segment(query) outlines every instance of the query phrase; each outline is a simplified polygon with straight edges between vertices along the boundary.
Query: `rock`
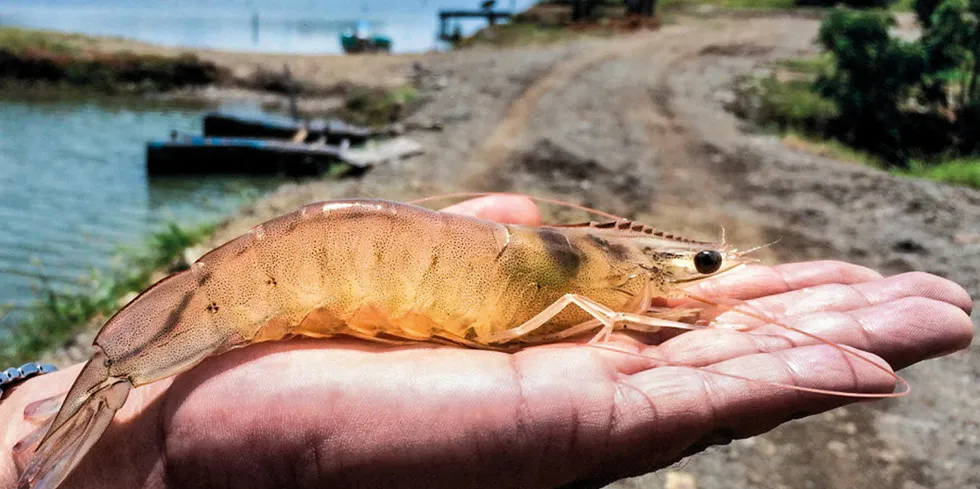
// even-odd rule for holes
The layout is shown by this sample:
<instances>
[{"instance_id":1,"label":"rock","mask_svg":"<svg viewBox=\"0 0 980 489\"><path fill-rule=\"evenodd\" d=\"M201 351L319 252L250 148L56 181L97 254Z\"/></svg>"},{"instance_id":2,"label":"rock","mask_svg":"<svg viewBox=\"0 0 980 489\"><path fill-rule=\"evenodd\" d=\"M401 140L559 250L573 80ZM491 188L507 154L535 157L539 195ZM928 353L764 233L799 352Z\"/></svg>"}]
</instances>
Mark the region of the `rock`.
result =
<instances>
[{"instance_id":1,"label":"rock","mask_svg":"<svg viewBox=\"0 0 980 489\"><path fill-rule=\"evenodd\" d=\"M667 489L696 489L697 487L695 477L691 474L684 472L670 471L666 473L664 488Z\"/></svg>"},{"instance_id":2,"label":"rock","mask_svg":"<svg viewBox=\"0 0 980 489\"><path fill-rule=\"evenodd\" d=\"M848 450L847 444L837 440L833 440L827 443L827 449L835 455L839 457L845 456Z\"/></svg>"},{"instance_id":3,"label":"rock","mask_svg":"<svg viewBox=\"0 0 980 489\"><path fill-rule=\"evenodd\" d=\"M897 252L915 254L927 254L928 250L921 244L911 239L904 239L897 241L893 244L892 249Z\"/></svg>"},{"instance_id":4,"label":"rock","mask_svg":"<svg viewBox=\"0 0 980 489\"><path fill-rule=\"evenodd\" d=\"M723 104L727 106L728 105L733 103L737 100L737 96L733 90L718 90L714 95L714 99L718 102Z\"/></svg>"}]
</instances>

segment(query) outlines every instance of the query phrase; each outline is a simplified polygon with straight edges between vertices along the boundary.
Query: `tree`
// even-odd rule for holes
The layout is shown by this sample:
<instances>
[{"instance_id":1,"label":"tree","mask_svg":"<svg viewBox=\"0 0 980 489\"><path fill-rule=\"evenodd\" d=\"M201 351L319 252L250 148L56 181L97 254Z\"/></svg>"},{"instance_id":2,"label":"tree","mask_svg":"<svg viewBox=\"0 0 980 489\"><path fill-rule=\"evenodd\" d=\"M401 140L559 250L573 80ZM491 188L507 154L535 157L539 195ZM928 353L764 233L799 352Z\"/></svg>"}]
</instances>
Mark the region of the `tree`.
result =
<instances>
[{"instance_id":1,"label":"tree","mask_svg":"<svg viewBox=\"0 0 980 489\"><path fill-rule=\"evenodd\" d=\"M628 15L634 15L653 16L655 9L655 0L626 0L626 11Z\"/></svg>"},{"instance_id":2,"label":"tree","mask_svg":"<svg viewBox=\"0 0 980 489\"><path fill-rule=\"evenodd\" d=\"M953 90L959 94L958 106L968 106L977 99L980 91L977 79L980 72L980 22L980 0L945 0L933 14L931 27L925 31L921 41L925 52L929 77L947 85L954 85Z\"/></svg>"},{"instance_id":3,"label":"tree","mask_svg":"<svg viewBox=\"0 0 980 489\"><path fill-rule=\"evenodd\" d=\"M913 8L916 13L919 23L925 30L932 26L932 16L937 7L938 7L943 0L915 0Z\"/></svg>"},{"instance_id":4,"label":"tree","mask_svg":"<svg viewBox=\"0 0 980 489\"><path fill-rule=\"evenodd\" d=\"M817 81L818 90L836 103L840 114L835 135L855 146L875 152L902 166L907 165L907 157L902 148L902 107L910 98L913 88L921 81L924 71L924 55L921 45L892 38L888 30L896 23L890 14L875 12L861 12L839 9L832 12L821 25L817 39L826 50L834 55L835 65L831 75L822 75Z\"/></svg>"},{"instance_id":5,"label":"tree","mask_svg":"<svg viewBox=\"0 0 980 489\"><path fill-rule=\"evenodd\" d=\"M595 0L573 0L572 11L572 21L580 21L589 18L595 4Z\"/></svg>"},{"instance_id":6,"label":"tree","mask_svg":"<svg viewBox=\"0 0 980 489\"><path fill-rule=\"evenodd\" d=\"M945 0L932 12L930 27L924 31L921 42L925 53L927 71L924 80L924 86L931 88L931 92L926 92L925 102L944 108L951 108L955 118L960 152L974 154L980 151L980 79L980 0Z\"/></svg>"}]
</instances>

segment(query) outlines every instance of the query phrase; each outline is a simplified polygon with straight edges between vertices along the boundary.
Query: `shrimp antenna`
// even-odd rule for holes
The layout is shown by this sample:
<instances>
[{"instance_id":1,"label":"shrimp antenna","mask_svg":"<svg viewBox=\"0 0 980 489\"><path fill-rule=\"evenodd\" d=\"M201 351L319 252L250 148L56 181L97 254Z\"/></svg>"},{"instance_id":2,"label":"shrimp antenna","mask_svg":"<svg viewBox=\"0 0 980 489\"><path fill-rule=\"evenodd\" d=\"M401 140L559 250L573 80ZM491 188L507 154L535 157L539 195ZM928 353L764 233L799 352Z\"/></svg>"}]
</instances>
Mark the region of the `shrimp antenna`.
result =
<instances>
[{"instance_id":1,"label":"shrimp antenna","mask_svg":"<svg viewBox=\"0 0 980 489\"><path fill-rule=\"evenodd\" d=\"M752 379L750 380L784 386L802 391L863 398L891 398L905 396L911 392L911 386L907 381L893 371L854 351L846 348L839 344L816 335L785 324L763 313L745 310L745 308L724 306L719 302L688 293L687 297L711 306L733 311L764 322L774 324L782 328L799 334L823 344L830 346L844 354L868 364L892 377L902 389L896 392L888 393L852 393L848 392L817 389ZM730 374L716 372L708 370L710 372L729 377L740 378Z\"/></svg>"},{"instance_id":2,"label":"shrimp antenna","mask_svg":"<svg viewBox=\"0 0 980 489\"><path fill-rule=\"evenodd\" d=\"M739 256L747 255L754 252L774 245L780 242L783 238L777 238L777 239L769 243L757 246L744 251L738 253Z\"/></svg>"},{"instance_id":3,"label":"shrimp antenna","mask_svg":"<svg viewBox=\"0 0 980 489\"><path fill-rule=\"evenodd\" d=\"M558 200L524 194L503 192L464 192L460 193L454 193L432 196L407 202L414 205L434 200L469 198L499 195L504 196L518 196L527 198L533 201L555 205L582 211L592 214L619 221L628 219L619 216L580 205Z\"/></svg>"},{"instance_id":4,"label":"shrimp antenna","mask_svg":"<svg viewBox=\"0 0 980 489\"><path fill-rule=\"evenodd\" d=\"M659 363L665 366L691 368L714 375L750 382L776 386L804 392L826 395L870 399L896 398L905 396L911 392L911 388L907 382L899 376L864 357L853 352L849 353L890 374L904 389L897 392L884 393L850 392L816 388L759 379L713 370L703 367L695 367L690 365L680 364L604 344L589 344L584 346L610 351ZM839 344L834 346L846 352Z\"/></svg>"}]
</instances>

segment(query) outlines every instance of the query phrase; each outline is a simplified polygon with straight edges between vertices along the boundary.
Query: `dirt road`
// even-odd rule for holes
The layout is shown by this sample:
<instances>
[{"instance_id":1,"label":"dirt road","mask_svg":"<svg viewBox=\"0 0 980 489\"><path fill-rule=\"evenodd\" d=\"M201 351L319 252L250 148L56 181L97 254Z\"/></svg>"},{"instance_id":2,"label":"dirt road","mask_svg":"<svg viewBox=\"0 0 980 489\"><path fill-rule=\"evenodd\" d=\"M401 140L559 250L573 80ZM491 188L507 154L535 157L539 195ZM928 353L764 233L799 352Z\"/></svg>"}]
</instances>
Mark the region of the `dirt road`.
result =
<instances>
[{"instance_id":1,"label":"dirt road","mask_svg":"<svg viewBox=\"0 0 980 489\"><path fill-rule=\"evenodd\" d=\"M445 132L412 134L429 148L429 154L376 170L357 182L320 182L288 187L258 203L247 215L228 224L219 240L263 219L313 200L354 195L400 199L458 190L513 190L563 197L697 237L713 238L723 224L736 245L753 245L782 238L766 258L783 261L819 258L843 259L867 265L888 273L922 270L950 277L980 298L980 192L927 182L902 180L883 173L792 151L772 138L744 133L722 106L731 78L770 59L810 52L818 21L789 17L685 21L633 37L580 42L569 46L511 51L471 51L413 59L398 70L417 80L428 102L412 118L444 122ZM980 373L980 346L909 369L906 374L916 391L909 398L848 408L788 424L768 434L708 451L659 474L618 482L611 487L660 487L692 476L699 489L766 488L980 488L980 397L975 392Z\"/></svg>"}]
</instances>

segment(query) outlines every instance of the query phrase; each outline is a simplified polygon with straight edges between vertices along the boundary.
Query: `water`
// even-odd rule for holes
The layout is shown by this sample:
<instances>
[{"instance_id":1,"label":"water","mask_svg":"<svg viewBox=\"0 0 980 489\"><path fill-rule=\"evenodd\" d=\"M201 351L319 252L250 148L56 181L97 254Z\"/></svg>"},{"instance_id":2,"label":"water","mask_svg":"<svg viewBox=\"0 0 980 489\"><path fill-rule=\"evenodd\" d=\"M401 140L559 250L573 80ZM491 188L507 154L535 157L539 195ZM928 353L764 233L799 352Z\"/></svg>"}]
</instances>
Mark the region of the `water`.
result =
<instances>
[{"instance_id":1,"label":"water","mask_svg":"<svg viewBox=\"0 0 980 489\"><path fill-rule=\"evenodd\" d=\"M171 130L199 133L201 111L187 109L111 106L93 102L35 102L0 100L0 304L22 307L33 300L41 273L55 286L70 287L93 269L107 268L121 246L136 245L146 240L165 220L187 223L209 220L237 208L244 195L270 189L276 182L221 177L186 180L149 180L145 172L145 141L167 137ZM0 24L129 38L169 46L288 53L340 53L339 34L360 19L371 21L376 31L391 36L396 52L426 51L435 47L438 9L477 9L480 0L0 0ZM499 1L497 9L526 8L532 0ZM461 24L465 34L485 25L482 19Z\"/></svg>"},{"instance_id":2,"label":"water","mask_svg":"<svg viewBox=\"0 0 980 489\"><path fill-rule=\"evenodd\" d=\"M50 278L54 286L70 287L94 269L105 269L123 246L138 246L167 221L189 224L215 219L234 210L249 196L272 188L278 180L233 178L149 179L145 167L145 141L168 137L170 129L199 134L202 110L107 105L95 102L26 102L0 100L0 304L24 305L33 301L40 273Z\"/></svg>"},{"instance_id":3,"label":"water","mask_svg":"<svg viewBox=\"0 0 980 489\"><path fill-rule=\"evenodd\" d=\"M70 32L125 37L163 45L227 50L296 53L338 53L342 50L337 36L361 19L370 21L375 31L391 36L395 52L418 52L436 48L437 12L441 9L478 10L481 0L215 0L0 0L0 24L51 29ZM533 0L498 0L496 9L527 8ZM463 33L468 34L485 25L484 20L472 20L461 23ZM253 15L259 20L255 29Z\"/></svg>"}]
</instances>

